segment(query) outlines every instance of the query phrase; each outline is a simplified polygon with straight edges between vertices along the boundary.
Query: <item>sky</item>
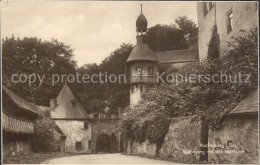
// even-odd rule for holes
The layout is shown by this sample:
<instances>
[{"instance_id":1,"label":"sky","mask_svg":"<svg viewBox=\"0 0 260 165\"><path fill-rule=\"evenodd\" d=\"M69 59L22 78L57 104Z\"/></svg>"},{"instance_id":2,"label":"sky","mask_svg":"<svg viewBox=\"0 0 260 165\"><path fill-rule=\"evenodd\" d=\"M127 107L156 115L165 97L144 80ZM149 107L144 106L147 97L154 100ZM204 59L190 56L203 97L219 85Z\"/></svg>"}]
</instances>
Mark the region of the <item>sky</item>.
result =
<instances>
[{"instance_id":1,"label":"sky","mask_svg":"<svg viewBox=\"0 0 260 165\"><path fill-rule=\"evenodd\" d=\"M1 36L2 38L14 36L22 38L25 37L37 37L46 40L50 40L54 38L71 46L74 50L74 59L77 63L79 67L85 64L92 63L99 63L108 56L123 43L130 43L134 45L136 42L136 28L135 26L136 20L140 13L140 5L143 4L143 13L146 17L148 21L148 28L157 24L172 24L178 16L186 16L197 23L197 6L196 2L185 2L163 1L158 2L154 1L82 1L17 1L9 0L8 4L1 2Z\"/></svg>"}]
</instances>

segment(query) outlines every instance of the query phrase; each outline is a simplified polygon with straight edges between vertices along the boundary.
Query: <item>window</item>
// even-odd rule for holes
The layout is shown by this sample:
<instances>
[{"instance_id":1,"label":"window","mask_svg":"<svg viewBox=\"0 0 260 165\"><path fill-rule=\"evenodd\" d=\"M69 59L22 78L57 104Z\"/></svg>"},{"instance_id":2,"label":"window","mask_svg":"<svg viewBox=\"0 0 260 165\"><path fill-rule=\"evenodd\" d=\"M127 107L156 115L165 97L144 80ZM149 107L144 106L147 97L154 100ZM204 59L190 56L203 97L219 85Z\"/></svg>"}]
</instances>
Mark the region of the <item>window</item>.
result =
<instances>
[{"instance_id":1,"label":"window","mask_svg":"<svg viewBox=\"0 0 260 165\"><path fill-rule=\"evenodd\" d=\"M143 91L143 86L141 84L140 89L141 94Z\"/></svg>"},{"instance_id":2,"label":"window","mask_svg":"<svg viewBox=\"0 0 260 165\"><path fill-rule=\"evenodd\" d=\"M149 76L153 75L153 69L154 68L150 67L148 69L148 74Z\"/></svg>"},{"instance_id":3,"label":"window","mask_svg":"<svg viewBox=\"0 0 260 165\"><path fill-rule=\"evenodd\" d=\"M88 129L88 123L86 122L84 122L84 129Z\"/></svg>"},{"instance_id":4,"label":"window","mask_svg":"<svg viewBox=\"0 0 260 165\"><path fill-rule=\"evenodd\" d=\"M142 67L137 67L136 70L136 74L140 76L142 72Z\"/></svg>"},{"instance_id":5,"label":"window","mask_svg":"<svg viewBox=\"0 0 260 165\"><path fill-rule=\"evenodd\" d=\"M231 32L233 28L233 12L231 9L227 14L227 33Z\"/></svg>"},{"instance_id":6,"label":"window","mask_svg":"<svg viewBox=\"0 0 260 165\"><path fill-rule=\"evenodd\" d=\"M213 2L208 2L208 9L211 10L213 6Z\"/></svg>"},{"instance_id":7,"label":"window","mask_svg":"<svg viewBox=\"0 0 260 165\"><path fill-rule=\"evenodd\" d=\"M99 113L95 113L97 114L94 114L94 118L99 118Z\"/></svg>"},{"instance_id":8,"label":"window","mask_svg":"<svg viewBox=\"0 0 260 165\"><path fill-rule=\"evenodd\" d=\"M76 100L72 100L71 103L72 107L76 107Z\"/></svg>"},{"instance_id":9,"label":"window","mask_svg":"<svg viewBox=\"0 0 260 165\"><path fill-rule=\"evenodd\" d=\"M213 2L203 2L203 6L204 14L205 15L213 8L214 4Z\"/></svg>"},{"instance_id":10,"label":"window","mask_svg":"<svg viewBox=\"0 0 260 165\"><path fill-rule=\"evenodd\" d=\"M82 150L82 142L76 142L75 145L75 150L78 151Z\"/></svg>"},{"instance_id":11,"label":"window","mask_svg":"<svg viewBox=\"0 0 260 165\"><path fill-rule=\"evenodd\" d=\"M134 91L134 86L132 86L131 89L131 93L135 92Z\"/></svg>"},{"instance_id":12,"label":"window","mask_svg":"<svg viewBox=\"0 0 260 165\"><path fill-rule=\"evenodd\" d=\"M90 151L91 147L91 140L88 140L88 148Z\"/></svg>"}]
</instances>

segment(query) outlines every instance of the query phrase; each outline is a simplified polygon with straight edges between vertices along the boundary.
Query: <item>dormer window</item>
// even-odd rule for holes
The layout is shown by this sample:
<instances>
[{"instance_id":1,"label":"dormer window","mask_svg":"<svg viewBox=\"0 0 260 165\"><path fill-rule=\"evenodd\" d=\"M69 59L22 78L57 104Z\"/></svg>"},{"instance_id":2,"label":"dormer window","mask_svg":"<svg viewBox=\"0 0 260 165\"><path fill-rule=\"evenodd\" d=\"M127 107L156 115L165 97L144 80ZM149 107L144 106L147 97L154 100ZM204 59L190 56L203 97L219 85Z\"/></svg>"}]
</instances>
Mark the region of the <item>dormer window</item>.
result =
<instances>
[{"instance_id":1,"label":"dormer window","mask_svg":"<svg viewBox=\"0 0 260 165\"><path fill-rule=\"evenodd\" d=\"M77 106L76 101L77 100L72 100L71 102L71 106L74 107L76 107Z\"/></svg>"}]
</instances>

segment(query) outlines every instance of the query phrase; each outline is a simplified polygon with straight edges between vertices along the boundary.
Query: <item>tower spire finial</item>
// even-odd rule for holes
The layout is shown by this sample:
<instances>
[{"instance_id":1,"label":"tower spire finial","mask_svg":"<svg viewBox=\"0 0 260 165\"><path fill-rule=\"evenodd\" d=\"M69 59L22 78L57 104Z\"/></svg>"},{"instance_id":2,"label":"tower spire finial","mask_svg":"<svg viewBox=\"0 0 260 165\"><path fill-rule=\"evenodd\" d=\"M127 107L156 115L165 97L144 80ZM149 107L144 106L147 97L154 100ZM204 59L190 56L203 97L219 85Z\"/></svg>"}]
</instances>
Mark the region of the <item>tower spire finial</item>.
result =
<instances>
[{"instance_id":1,"label":"tower spire finial","mask_svg":"<svg viewBox=\"0 0 260 165\"><path fill-rule=\"evenodd\" d=\"M141 3L141 15L142 13L142 7L143 5Z\"/></svg>"}]
</instances>

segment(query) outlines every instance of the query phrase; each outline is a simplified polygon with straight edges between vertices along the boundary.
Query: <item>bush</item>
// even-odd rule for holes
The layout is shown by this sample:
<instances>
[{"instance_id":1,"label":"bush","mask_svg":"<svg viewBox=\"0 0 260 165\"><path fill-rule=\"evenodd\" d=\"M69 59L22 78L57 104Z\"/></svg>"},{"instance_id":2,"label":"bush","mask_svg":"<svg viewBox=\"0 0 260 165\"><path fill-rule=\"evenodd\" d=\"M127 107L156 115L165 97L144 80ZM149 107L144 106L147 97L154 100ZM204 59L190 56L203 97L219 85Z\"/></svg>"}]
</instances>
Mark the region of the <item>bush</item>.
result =
<instances>
[{"instance_id":1,"label":"bush","mask_svg":"<svg viewBox=\"0 0 260 165\"><path fill-rule=\"evenodd\" d=\"M43 118L37 120L34 126L35 131L34 138L33 147L36 152L42 151L45 152L53 151L56 149L54 141L54 128L55 124L53 120L51 118L47 117L43 117Z\"/></svg>"}]
</instances>

